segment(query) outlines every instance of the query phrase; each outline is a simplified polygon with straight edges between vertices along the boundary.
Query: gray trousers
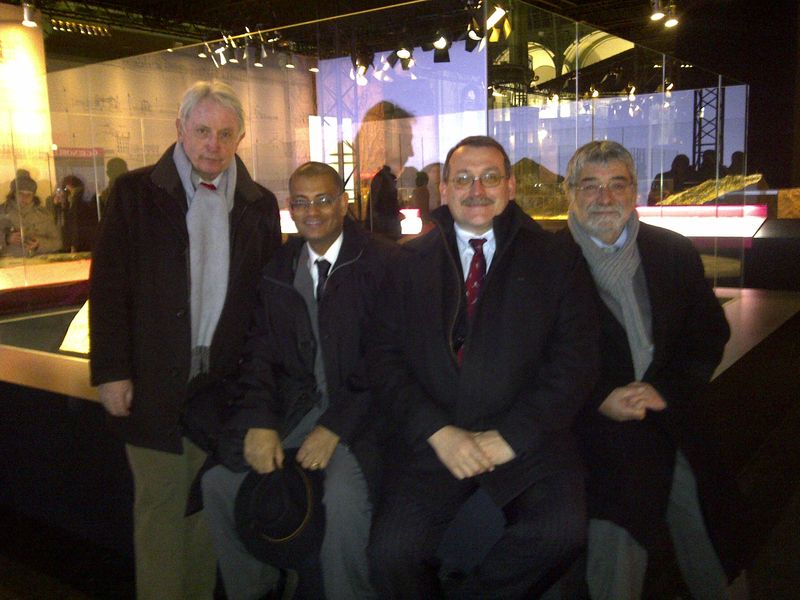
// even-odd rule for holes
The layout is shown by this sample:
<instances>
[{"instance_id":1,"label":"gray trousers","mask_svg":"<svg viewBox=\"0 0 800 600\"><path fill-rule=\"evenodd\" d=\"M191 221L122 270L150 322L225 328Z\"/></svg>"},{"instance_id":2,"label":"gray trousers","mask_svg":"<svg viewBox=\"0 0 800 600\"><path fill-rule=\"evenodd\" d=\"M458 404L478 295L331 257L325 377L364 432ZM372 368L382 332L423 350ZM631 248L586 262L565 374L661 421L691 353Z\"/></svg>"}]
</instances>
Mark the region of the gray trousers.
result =
<instances>
[{"instance_id":1,"label":"gray trousers","mask_svg":"<svg viewBox=\"0 0 800 600\"><path fill-rule=\"evenodd\" d=\"M370 585L366 555L372 511L368 495L367 485L356 459L345 445L339 443L325 471L323 504L326 516L326 526L320 556L326 600L368 600L378 598ZM234 509L236 494L247 473L236 473L218 465L204 475L202 483L205 514L219 560L219 567L229 600L256 600L273 588L278 578L277 570L252 556L241 543L235 530Z\"/></svg>"},{"instance_id":2,"label":"gray trousers","mask_svg":"<svg viewBox=\"0 0 800 600\"><path fill-rule=\"evenodd\" d=\"M684 580L695 600L721 600L729 598L726 576L706 529L700 507L695 478L685 456L678 451L666 517L677 559ZM638 600L641 596L648 559L647 552L625 529L609 521L591 519L589 525L587 567L587 580L592 600Z\"/></svg>"}]
</instances>

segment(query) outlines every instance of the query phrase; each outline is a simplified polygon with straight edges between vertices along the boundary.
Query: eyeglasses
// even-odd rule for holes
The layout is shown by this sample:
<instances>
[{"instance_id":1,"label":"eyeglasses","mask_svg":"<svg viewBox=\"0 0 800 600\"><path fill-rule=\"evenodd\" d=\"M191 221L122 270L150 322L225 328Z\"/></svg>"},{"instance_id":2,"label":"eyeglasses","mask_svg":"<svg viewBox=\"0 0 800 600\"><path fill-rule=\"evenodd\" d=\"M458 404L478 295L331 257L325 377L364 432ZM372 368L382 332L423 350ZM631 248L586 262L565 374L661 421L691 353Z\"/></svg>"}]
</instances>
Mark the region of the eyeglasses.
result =
<instances>
[{"instance_id":1,"label":"eyeglasses","mask_svg":"<svg viewBox=\"0 0 800 600\"><path fill-rule=\"evenodd\" d=\"M466 189L471 187L475 181L479 180L484 188L493 188L498 186L507 176L498 173L493 171L489 171L478 176L473 176L466 173L460 173L451 178L449 181L456 189Z\"/></svg>"},{"instance_id":2,"label":"eyeglasses","mask_svg":"<svg viewBox=\"0 0 800 600\"><path fill-rule=\"evenodd\" d=\"M323 195L311 200L303 197L291 199L289 203L291 208L295 210L307 210L314 206L322 210L331 208L335 205L337 198L331 195Z\"/></svg>"},{"instance_id":3,"label":"eyeglasses","mask_svg":"<svg viewBox=\"0 0 800 600\"><path fill-rule=\"evenodd\" d=\"M631 182L623 181L613 181L607 184L598 184L592 183L579 186L573 186L581 197L585 199L593 199L599 197L603 189L607 190L611 196L616 198L621 197L632 184Z\"/></svg>"}]
</instances>

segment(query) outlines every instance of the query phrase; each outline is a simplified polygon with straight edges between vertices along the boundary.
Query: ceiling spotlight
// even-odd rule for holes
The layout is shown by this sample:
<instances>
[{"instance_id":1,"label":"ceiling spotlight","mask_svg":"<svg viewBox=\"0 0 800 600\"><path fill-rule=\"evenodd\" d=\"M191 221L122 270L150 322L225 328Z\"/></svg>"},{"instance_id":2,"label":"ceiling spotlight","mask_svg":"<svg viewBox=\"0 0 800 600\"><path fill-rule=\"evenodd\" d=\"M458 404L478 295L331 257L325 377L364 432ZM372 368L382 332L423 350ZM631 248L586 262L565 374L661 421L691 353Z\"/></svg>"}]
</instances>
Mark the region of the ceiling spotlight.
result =
<instances>
[{"instance_id":1,"label":"ceiling spotlight","mask_svg":"<svg viewBox=\"0 0 800 600\"><path fill-rule=\"evenodd\" d=\"M355 73L363 77L366 74L370 67L374 67L374 53L360 52L356 52L351 58L352 63Z\"/></svg>"},{"instance_id":2,"label":"ceiling spotlight","mask_svg":"<svg viewBox=\"0 0 800 600\"><path fill-rule=\"evenodd\" d=\"M472 16L468 24L467 29L467 36L471 41L477 42L483 39L484 35L484 28L479 24L478 19L474 16Z\"/></svg>"},{"instance_id":3,"label":"ceiling spotlight","mask_svg":"<svg viewBox=\"0 0 800 600\"><path fill-rule=\"evenodd\" d=\"M36 28L37 24L35 20L35 8L33 4L28 2L23 2L22 6L23 8L23 18L21 22L22 25L29 28Z\"/></svg>"},{"instance_id":4,"label":"ceiling spotlight","mask_svg":"<svg viewBox=\"0 0 800 600\"><path fill-rule=\"evenodd\" d=\"M207 42L203 42L205 43L200 47L198 52L197 55L199 58L207 58L211 52L210 48Z\"/></svg>"},{"instance_id":5,"label":"ceiling spotlight","mask_svg":"<svg viewBox=\"0 0 800 600\"><path fill-rule=\"evenodd\" d=\"M444 34L439 33L436 40L433 43L433 47L438 50L442 50L446 49L448 45L448 41Z\"/></svg>"},{"instance_id":6,"label":"ceiling spotlight","mask_svg":"<svg viewBox=\"0 0 800 600\"><path fill-rule=\"evenodd\" d=\"M494 28L499 22L506 14L506 12L502 7L496 6L494 11L487 20L486 25L487 29Z\"/></svg>"},{"instance_id":7,"label":"ceiling spotlight","mask_svg":"<svg viewBox=\"0 0 800 600\"><path fill-rule=\"evenodd\" d=\"M651 21L658 21L664 18L665 14L663 8L661 0L651 0L651 5L652 11L650 17Z\"/></svg>"},{"instance_id":8,"label":"ceiling spotlight","mask_svg":"<svg viewBox=\"0 0 800 600\"><path fill-rule=\"evenodd\" d=\"M260 44L260 51L256 55L254 62L254 67L262 68L267 57L267 52L266 48L264 44Z\"/></svg>"},{"instance_id":9,"label":"ceiling spotlight","mask_svg":"<svg viewBox=\"0 0 800 600\"><path fill-rule=\"evenodd\" d=\"M506 39L510 36L512 28L511 23L509 19L508 12L499 6L495 6L495 11L488 17L486 24L487 37L489 42L494 43L498 42L502 39Z\"/></svg>"},{"instance_id":10,"label":"ceiling spotlight","mask_svg":"<svg viewBox=\"0 0 800 600\"><path fill-rule=\"evenodd\" d=\"M228 62L229 62L233 64L239 64L238 51L235 47L232 50L231 57Z\"/></svg>"},{"instance_id":11,"label":"ceiling spotlight","mask_svg":"<svg viewBox=\"0 0 800 600\"><path fill-rule=\"evenodd\" d=\"M434 50L434 63L439 63L450 62L449 49L446 47L442 49L438 49Z\"/></svg>"},{"instance_id":12,"label":"ceiling spotlight","mask_svg":"<svg viewBox=\"0 0 800 600\"><path fill-rule=\"evenodd\" d=\"M313 65L308 68L309 73L310 72L315 73L319 73L320 70L318 66L314 65Z\"/></svg>"},{"instance_id":13,"label":"ceiling spotlight","mask_svg":"<svg viewBox=\"0 0 800 600\"><path fill-rule=\"evenodd\" d=\"M288 69L296 69L294 57L292 53L289 53L286 59L285 68Z\"/></svg>"},{"instance_id":14,"label":"ceiling spotlight","mask_svg":"<svg viewBox=\"0 0 800 600\"><path fill-rule=\"evenodd\" d=\"M670 28L675 27L679 22L677 16L676 7L674 3L670 3L667 8L666 18L667 18L664 24L665 27Z\"/></svg>"},{"instance_id":15,"label":"ceiling spotlight","mask_svg":"<svg viewBox=\"0 0 800 600\"><path fill-rule=\"evenodd\" d=\"M596 98L600 95L598 90L593 86L590 86L590 95L592 98Z\"/></svg>"},{"instance_id":16,"label":"ceiling spotlight","mask_svg":"<svg viewBox=\"0 0 800 600\"><path fill-rule=\"evenodd\" d=\"M406 46L402 46L397 49L396 53L398 58L406 60L411 58L412 52L410 48Z\"/></svg>"}]
</instances>

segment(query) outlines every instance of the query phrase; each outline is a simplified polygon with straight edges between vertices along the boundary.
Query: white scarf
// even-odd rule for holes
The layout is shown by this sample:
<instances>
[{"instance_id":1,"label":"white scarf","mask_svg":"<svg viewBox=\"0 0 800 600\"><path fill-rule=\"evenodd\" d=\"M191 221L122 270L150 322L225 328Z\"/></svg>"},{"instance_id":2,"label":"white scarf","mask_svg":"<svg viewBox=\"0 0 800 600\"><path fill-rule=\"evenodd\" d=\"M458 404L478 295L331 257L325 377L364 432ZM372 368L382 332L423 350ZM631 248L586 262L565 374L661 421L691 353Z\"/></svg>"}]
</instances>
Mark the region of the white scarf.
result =
<instances>
[{"instance_id":1,"label":"white scarf","mask_svg":"<svg viewBox=\"0 0 800 600\"><path fill-rule=\"evenodd\" d=\"M190 270L190 303L192 352L190 378L209 371L210 347L227 293L230 257L230 231L229 214L232 209L237 176L235 158L223 174L215 191L199 185L195 188L192 179L192 166L179 141L174 147L173 158L187 197L189 207L185 218L189 236Z\"/></svg>"}]
</instances>

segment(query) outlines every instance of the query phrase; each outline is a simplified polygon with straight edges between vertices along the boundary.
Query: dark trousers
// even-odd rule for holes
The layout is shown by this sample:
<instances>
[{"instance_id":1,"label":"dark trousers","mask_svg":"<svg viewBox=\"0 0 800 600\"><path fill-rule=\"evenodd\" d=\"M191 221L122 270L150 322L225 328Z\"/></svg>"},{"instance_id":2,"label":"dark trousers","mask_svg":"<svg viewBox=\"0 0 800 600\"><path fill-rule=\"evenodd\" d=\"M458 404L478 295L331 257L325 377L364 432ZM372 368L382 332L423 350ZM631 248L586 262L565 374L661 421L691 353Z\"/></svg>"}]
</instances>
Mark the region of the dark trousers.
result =
<instances>
[{"instance_id":1,"label":"dark trousers","mask_svg":"<svg viewBox=\"0 0 800 600\"><path fill-rule=\"evenodd\" d=\"M504 533L491 549L482 563L465 580L445 594L439 582L436 552L443 534L461 506L478 486L473 480L459 481L447 473L404 472L393 479L373 522L368 555L373 583L381 599L430 600L440 598L514 600L535 598L546 590L569 564L585 544L587 521L583 478L579 472L566 471L548 475L536 481L521 494L502 507L506 520Z\"/></svg>"}]
</instances>

